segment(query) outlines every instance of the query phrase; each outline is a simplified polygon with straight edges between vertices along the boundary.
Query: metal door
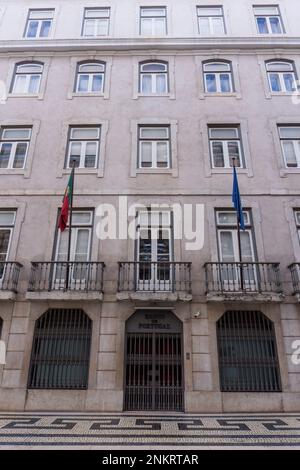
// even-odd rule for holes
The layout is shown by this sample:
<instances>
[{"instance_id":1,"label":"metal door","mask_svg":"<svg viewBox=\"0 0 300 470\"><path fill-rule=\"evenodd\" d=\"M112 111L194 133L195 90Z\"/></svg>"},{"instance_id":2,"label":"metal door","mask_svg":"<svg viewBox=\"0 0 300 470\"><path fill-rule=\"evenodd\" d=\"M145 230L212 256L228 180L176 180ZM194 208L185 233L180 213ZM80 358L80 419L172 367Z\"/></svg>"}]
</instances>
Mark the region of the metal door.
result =
<instances>
[{"instance_id":1,"label":"metal door","mask_svg":"<svg viewBox=\"0 0 300 470\"><path fill-rule=\"evenodd\" d=\"M128 325L126 334L125 357L125 410L132 410L183 411L183 376L182 353L182 341L181 322L170 312L157 313L139 312L138 321ZM147 328L147 332L130 330ZM165 329L172 330L165 333Z\"/></svg>"}]
</instances>

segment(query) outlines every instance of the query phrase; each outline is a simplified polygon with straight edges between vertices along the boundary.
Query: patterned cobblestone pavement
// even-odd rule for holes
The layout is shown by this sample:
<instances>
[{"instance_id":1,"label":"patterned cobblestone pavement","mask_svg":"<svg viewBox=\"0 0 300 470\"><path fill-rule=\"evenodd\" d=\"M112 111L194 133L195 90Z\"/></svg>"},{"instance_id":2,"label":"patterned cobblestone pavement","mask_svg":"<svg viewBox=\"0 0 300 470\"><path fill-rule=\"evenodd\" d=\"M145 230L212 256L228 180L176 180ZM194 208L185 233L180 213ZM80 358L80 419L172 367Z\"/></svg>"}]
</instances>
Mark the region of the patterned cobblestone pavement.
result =
<instances>
[{"instance_id":1,"label":"patterned cobblestone pavement","mask_svg":"<svg viewBox=\"0 0 300 470\"><path fill-rule=\"evenodd\" d=\"M23 448L61 448L136 449L153 449L157 448L194 449L223 447L227 448L232 447L236 448L247 447L253 448L260 447L300 448L300 414L251 414L225 415L151 414L85 414L61 413L57 414L47 413L1 413L0 414L0 449Z\"/></svg>"}]
</instances>

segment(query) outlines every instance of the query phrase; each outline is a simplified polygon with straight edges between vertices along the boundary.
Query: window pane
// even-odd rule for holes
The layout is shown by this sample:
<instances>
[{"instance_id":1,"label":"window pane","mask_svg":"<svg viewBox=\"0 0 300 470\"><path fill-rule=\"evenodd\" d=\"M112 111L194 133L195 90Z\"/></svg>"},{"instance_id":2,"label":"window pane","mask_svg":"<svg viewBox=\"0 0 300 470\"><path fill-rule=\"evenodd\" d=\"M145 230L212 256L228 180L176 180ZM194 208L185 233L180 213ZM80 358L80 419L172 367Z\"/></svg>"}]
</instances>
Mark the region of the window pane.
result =
<instances>
[{"instance_id":1,"label":"window pane","mask_svg":"<svg viewBox=\"0 0 300 470\"><path fill-rule=\"evenodd\" d=\"M150 17L165 16L165 8L141 8L141 14L144 18L146 16Z\"/></svg>"},{"instance_id":2,"label":"window pane","mask_svg":"<svg viewBox=\"0 0 300 470\"><path fill-rule=\"evenodd\" d=\"M89 79L89 75L79 75L78 84L78 92L87 92L88 90Z\"/></svg>"},{"instance_id":3,"label":"window pane","mask_svg":"<svg viewBox=\"0 0 300 470\"><path fill-rule=\"evenodd\" d=\"M85 20L84 27L84 35L87 36L94 36L95 34L95 20L91 19L89 20Z\"/></svg>"},{"instance_id":4,"label":"window pane","mask_svg":"<svg viewBox=\"0 0 300 470\"><path fill-rule=\"evenodd\" d=\"M272 74L274 73L268 75L270 76L271 91L275 92L279 92L281 91L281 87L279 75L277 74Z\"/></svg>"},{"instance_id":5,"label":"window pane","mask_svg":"<svg viewBox=\"0 0 300 470\"><path fill-rule=\"evenodd\" d=\"M267 70L270 71L274 71L278 72L283 71L292 71L293 69L293 65L292 63L280 61L281 62L268 62L267 65Z\"/></svg>"},{"instance_id":6,"label":"window pane","mask_svg":"<svg viewBox=\"0 0 300 470\"><path fill-rule=\"evenodd\" d=\"M75 139L94 139L99 137L99 129L97 128L72 128L71 133L71 137Z\"/></svg>"},{"instance_id":7,"label":"window pane","mask_svg":"<svg viewBox=\"0 0 300 470\"><path fill-rule=\"evenodd\" d=\"M85 165L86 168L95 168L96 164L97 144L96 142L88 142L86 145Z\"/></svg>"},{"instance_id":8,"label":"window pane","mask_svg":"<svg viewBox=\"0 0 300 470\"><path fill-rule=\"evenodd\" d=\"M75 165L75 167L79 167L80 164L81 148L82 145L81 142L72 142L70 146L69 166L71 163Z\"/></svg>"},{"instance_id":9,"label":"window pane","mask_svg":"<svg viewBox=\"0 0 300 470\"><path fill-rule=\"evenodd\" d=\"M84 224L91 224L92 222L92 216L91 212L82 212L74 211L73 214L73 223L77 225Z\"/></svg>"},{"instance_id":10,"label":"window pane","mask_svg":"<svg viewBox=\"0 0 300 470\"><path fill-rule=\"evenodd\" d=\"M20 139L29 139L30 137L31 130L29 129L5 129L3 132L3 139L11 139L15 140Z\"/></svg>"},{"instance_id":11,"label":"window pane","mask_svg":"<svg viewBox=\"0 0 300 470\"><path fill-rule=\"evenodd\" d=\"M167 142L158 142L157 145L157 167L168 167L168 147Z\"/></svg>"},{"instance_id":12,"label":"window pane","mask_svg":"<svg viewBox=\"0 0 300 470\"><path fill-rule=\"evenodd\" d=\"M87 229L79 229L77 232L77 241L75 251L75 261L87 261L88 257L89 245L89 230Z\"/></svg>"},{"instance_id":13,"label":"window pane","mask_svg":"<svg viewBox=\"0 0 300 470\"><path fill-rule=\"evenodd\" d=\"M39 92L40 79L40 75L33 75L30 77L29 84L28 93L31 94L35 94Z\"/></svg>"},{"instance_id":14,"label":"window pane","mask_svg":"<svg viewBox=\"0 0 300 470\"><path fill-rule=\"evenodd\" d=\"M243 262L252 262L253 260L252 249L251 244L250 233L246 231L241 231L241 247Z\"/></svg>"},{"instance_id":15,"label":"window pane","mask_svg":"<svg viewBox=\"0 0 300 470\"><path fill-rule=\"evenodd\" d=\"M38 74L36 73L41 73L43 69L43 65L41 64L27 63L29 64L22 64L17 66L17 73L21 73L26 74L26 73L30 74L33 73Z\"/></svg>"},{"instance_id":16,"label":"window pane","mask_svg":"<svg viewBox=\"0 0 300 470\"><path fill-rule=\"evenodd\" d=\"M200 17L199 20L199 31L202 36L209 36L210 34L210 29L209 18L204 17Z\"/></svg>"},{"instance_id":17,"label":"window pane","mask_svg":"<svg viewBox=\"0 0 300 470\"><path fill-rule=\"evenodd\" d=\"M231 92L231 89L230 78L229 74L220 74L220 78L221 92Z\"/></svg>"},{"instance_id":18,"label":"window pane","mask_svg":"<svg viewBox=\"0 0 300 470\"><path fill-rule=\"evenodd\" d=\"M165 64L151 63L147 63L149 64L144 64L141 66L141 70L144 72L161 72L166 71L167 66Z\"/></svg>"},{"instance_id":19,"label":"window pane","mask_svg":"<svg viewBox=\"0 0 300 470\"><path fill-rule=\"evenodd\" d=\"M110 9L108 8L104 8L106 9L86 9L85 12L85 17L88 18L109 18L110 13Z\"/></svg>"},{"instance_id":20,"label":"window pane","mask_svg":"<svg viewBox=\"0 0 300 470\"><path fill-rule=\"evenodd\" d=\"M223 18L217 17L219 18L212 18L213 32L216 35L223 35L225 31L224 32L224 27Z\"/></svg>"},{"instance_id":21,"label":"window pane","mask_svg":"<svg viewBox=\"0 0 300 470\"><path fill-rule=\"evenodd\" d=\"M282 142L284 155L287 167L297 167L297 160L294 145L292 141L284 141Z\"/></svg>"},{"instance_id":22,"label":"window pane","mask_svg":"<svg viewBox=\"0 0 300 470\"><path fill-rule=\"evenodd\" d=\"M224 167L224 161L223 146L222 142L212 142L213 160L213 166L216 167Z\"/></svg>"},{"instance_id":23,"label":"window pane","mask_svg":"<svg viewBox=\"0 0 300 470\"><path fill-rule=\"evenodd\" d=\"M7 253L8 248L9 244L11 230L0 229L0 255L6 255ZM7 256L4 256L4 260L6 257Z\"/></svg>"},{"instance_id":24,"label":"window pane","mask_svg":"<svg viewBox=\"0 0 300 470\"><path fill-rule=\"evenodd\" d=\"M14 93L21 94L26 92L26 76L24 75L22 76L16 76L15 78L13 90Z\"/></svg>"},{"instance_id":25,"label":"window pane","mask_svg":"<svg viewBox=\"0 0 300 470\"><path fill-rule=\"evenodd\" d=\"M218 212L218 223L221 224L232 225L236 224L236 213L233 211L229 211L231 212ZM246 215L244 212L244 216Z\"/></svg>"},{"instance_id":26,"label":"window pane","mask_svg":"<svg viewBox=\"0 0 300 470\"><path fill-rule=\"evenodd\" d=\"M228 142L228 146L229 162L231 166L232 164L232 159L235 158L236 164L239 168L241 166L240 159L239 150L239 146L238 142Z\"/></svg>"},{"instance_id":27,"label":"window pane","mask_svg":"<svg viewBox=\"0 0 300 470\"><path fill-rule=\"evenodd\" d=\"M51 25L51 21L43 21L41 27L40 33L40 37L48 37L50 32Z\"/></svg>"},{"instance_id":28,"label":"window pane","mask_svg":"<svg viewBox=\"0 0 300 470\"><path fill-rule=\"evenodd\" d=\"M102 92L103 86L103 75L94 75L93 78L92 87L92 91L95 92Z\"/></svg>"},{"instance_id":29,"label":"window pane","mask_svg":"<svg viewBox=\"0 0 300 470\"><path fill-rule=\"evenodd\" d=\"M0 168L7 168L8 166L10 156L12 147L12 144L10 143L2 143L0 151Z\"/></svg>"},{"instance_id":30,"label":"window pane","mask_svg":"<svg viewBox=\"0 0 300 470\"><path fill-rule=\"evenodd\" d=\"M2 211L4 212L0 212L0 225L13 225L14 223L15 214L14 212Z\"/></svg>"},{"instance_id":31,"label":"window pane","mask_svg":"<svg viewBox=\"0 0 300 470\"><path fill-rule=\"evenodd\" d=\"M150 142L141 142L141 166L144 167L151 167L152 165L152 143Z\"/></svg>"},{"instance_id":32,"label":"window pane","mask_svg":"<svg viewBox=\"0 0 300 470\"><path fill-rule=\"evenodd\" d=\"M141 30L142 34L149 35L149 37L152 33L152 20L150 19L142 18L141 21Z\"/></svg>"},{"instance_id":33,"label":"window pane","mask_svg":"<svg viewBox=\"0 0 300 470\"><path fill-rule=\"evenodd\" d=\"M99 36L104 36L108 35L108 32L109 20L103 19L101 20L97 20L97 33L95 33Z\"/></svg>"},{"instance_id":34,"label":"window pane","mask_svg":"<svg viewBox=\"0 0 300 470\"><path fill-rule=\"evenodd\" d=\"M140 133L141 137L146 138L154 138L152 139L159 138L168 138L168 129L166 128L154 128L156 127L150 128L142 128L144 127L140 128Z\"/></svg>"},{"instance_id":35,"label":"window pane","mask_svg":"<svg viewBox=\"0 0 300 470\"><path fill-rule=\"evenodd\" d=\"M50 19L54 17L54 10L30 10L29 17L31 19Z\"/></svg>"},{"instance_id":36,"label":"window pane","mask_svg":"<svg viewBox=\"0 0 300 470\"><path fill-rule=\"evenodd\" d=\"M164 35L166 33L165 22L165 18L157 18L153 21L155 21L155 34L158 35Z\"/></svg>"},{"instance_id":37,"label":"window pane","mask_svg":"<svg viewBox=\"0 0 300 470\"><path fill-rule=\"evenodd\" d=\"M211 128L210 131L210 136L213 138L217 138L221 139L223 138L227 139L234 138L238 137L238 130L233 128Z\"/></svg>"},{"instance_id":38,"label":"window pane","mask_svg":"<svg viewBox=\"0 0 300 470\"><path fill-rule=\"evenodd\" d=\"M281 127L279 128L280 134L280 136L284 138L295 139L300 139L300 126L298 127Z\"/></svg>"},{"instance_id":39,"label":"window pane","mask_svg":"<svg viewBox=\"0 0 300 470\"><path fill-rule=\"evenodd\" d=\"M157 74L156 79L156 92L159 93L166 93L167 91L167 82L166 78L167 78L165 74Z\"/></svg>"},{"instance_id":40,"label":"window pane","mask_svg":"<svg viewBox=\"0 0 300 470\"><path fill-rule=\"evenodd\" d=\"M230 65L227 63L215 62L211 62L209 63L205 63L204 66L204 70L208 72L218 72L229 71L230 69Z\"/></svg>"},{"instance_id":41,"label":"window pane","mask_svg":"<svg viewBox=\"0 0 300 470\"><path fill-rule=\"evenodd\" d=\"M216 75L214 74L207 74L205 75L206 81L206 91L209 92L213 92L213 93L217 92Z\"/></svg>"},{"instance_id":42,"label":"window pane","mask_svg":"<svg viewBox=\"0 0 300 470\"><path fill-rule=\"evenodd\" d=\"M16 147L16 151L13 164L13 168L22 168L24 167L25 159L27 148L27 143L23 142L22 143L18 143Z\"/></svg>"},{"instance_id":43,"label":"window pane","mask_svg":"<svg viewBox=\"0 0 300 470\"><path fill-rule=\"evenodd\" d=\"M278 7L274 6L255 6L254 9L254 13L257 15L278 15L279 13Z\"/></svg>"},{"instance_id":44,"label":"window pane","mask_svg":"<svg viewBox=\"0 0 300 470\"><path fill-rule=\"evenodd\" d=\"M280 21L279 17L272 17L268 20L270 20L271 29L273 34L280 34L282 32L281 27Z\"/></svg>"},{"instance_id":45,"label":"window pane","mask_svg":"<svg viewBox=\"0 0 300 470\"><path fill-rule=\"evenodd\" d=\"M198 7L197 10L198 11L198 15L209 16L223 15L222 14L222 8L218 7Z\"/></svg>"},{"instance_id":46,"label":"window pane","mask_svg":"<svg viewBox=\"0 0 300 470\"><path fill-rule=\"evenodd\" d=\"M266 18L262 17L258 17L257 20L258 30L260 34L268 34L268 29L267 22Z\"/></svg>"},{"instance_id":47,"label":"window pane","mask_svg":"<svg viewBox=\"0 0 300 470\"><path fill-rule=\"evenodd\" d=\"M90 63L88 64L81 64L79 67L79 72L93 73L94 72L104 72L105 68L104 64Z\"/></svg>"},{"instance_id":48,"label":"window pane","mask_svg":"<svg viewBox=\"0 0 300 470\"><path fill-rule=\"evenodd\" d=\"M25 35L29 38L34 38L36 37L39 23L38 21L29 21L28 26L27 35Z\"/></svg>"},{"instance_id":49,"label":"window pane","mask_svg":"<svg viewBox=\"0 0 300 470\"><path fill-rule=\"evenodd\" d=\"M286 74L288 73L283 74L283 75L285 86L286 91L291 92L295 90L295 83L294 76L292 73Z\"/></svg>"},{"instance_id":50,"label":"window pane","mask_svg":"<svg viewBox=\"0 0 300 470\"><path fill-rule=\"evenodd\" d=\"M233 240L232 233L230 232L221 231L220 234L221 251L222 255L222 261L225 262L231 262L235 261L234 257L234 253Z\"/></svg>"},{"instance_id":51,"label":"window pane","mask_svg":"<svg viewBox=\"0 0 300 470\"><path fill-rule=\"evenodd\" d=\"M152 90L152 76L150 75L142 75L141 80L141 92L147 94L151 94Z\"/></svg>"}]
</instances>

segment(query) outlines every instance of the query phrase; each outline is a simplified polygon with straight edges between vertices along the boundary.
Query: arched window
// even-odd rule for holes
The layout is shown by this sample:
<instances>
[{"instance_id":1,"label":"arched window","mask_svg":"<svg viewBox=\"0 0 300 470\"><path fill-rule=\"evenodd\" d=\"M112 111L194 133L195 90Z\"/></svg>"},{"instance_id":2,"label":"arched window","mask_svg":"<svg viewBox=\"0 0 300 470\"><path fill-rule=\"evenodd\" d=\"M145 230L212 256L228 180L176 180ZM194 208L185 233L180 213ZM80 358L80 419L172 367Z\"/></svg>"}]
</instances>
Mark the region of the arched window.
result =
<instances>
[{"instance_id":1,"label":"arched window","mask_svg":"<svg viewBox=\"0 0 300 470\"><path fill-rule=\"evenodd\" d=\"M295 71L294 62L288 61L276 60L278 61L272 61L266 62L266 67L270 89L272 93L273 92L277 93L284 92L288 93L296 90L296 75Z\"/></svg>"},{"instance_id":2,"label":"arched window","mask_svg":"<svg viewBox=\"0 0 300 470\"><path fill-rule=\"evenodd\" d=\"M226 392L277 392L281 390L280 373L277 352L275 333L273 322L259 311L228 311L217 321L217 336L219 359L220 383L221 391Z\"/></svg>"},{"instance_id":3,"label":"arched window","mask_svg":"<svg viewBox=\"0 0 300 470\"><path fill-rule=\"evenodd\" d=\"M205 91L208 93L229 93L233 91L233 84L231 64L230 62L221 61L215 62L207 62L203 63L203 71L204 75Z\"/></svg>"},{"instance_id":4,"label":"arched window","mask_svg":"<svg viewBox=\"0 0 300 470\"><path fill-rule=\"evenodd\" d=\"M102 93L104 89L105 63L99 62L92 62L86 63L78 64L77 71L76 84L75 91L78 93Z\"/></svg>"},{"instance_id":5,"label":"arched window","mask_svg":"<svg viewBox=\"0 0 300 470\"><path fill-rule=\"evenodd\" d=\"M168 64L164 62L145 62L140 64L140 82L139 89L140 93L148 95L155 94L161 94L168 93Z\"/></svg>"},{"instance_id":6,"label":"arched window","mask_svg":"<svg viewBox=\"0 0 300 470\"><path fill-rule=\"evenodd\" d=\"M43 389L86 389L88 385L88 377L92 328L92 322L86 314L80 309L50 309L36 321L33 341L28 384L28 388Z\"/></svg>"},{"instance_id":7,"label":"arched window","mask_svg":"<svg viewBox=\"0 0 300 470\"><path fill-rule=\"evenodd\" d=\"M40 87L43 70L43 64L39 62L27 62L25 63L16 64L11 91L12 93L17 94L38 94L40 90Z\"/></svg>"}]
</instances>

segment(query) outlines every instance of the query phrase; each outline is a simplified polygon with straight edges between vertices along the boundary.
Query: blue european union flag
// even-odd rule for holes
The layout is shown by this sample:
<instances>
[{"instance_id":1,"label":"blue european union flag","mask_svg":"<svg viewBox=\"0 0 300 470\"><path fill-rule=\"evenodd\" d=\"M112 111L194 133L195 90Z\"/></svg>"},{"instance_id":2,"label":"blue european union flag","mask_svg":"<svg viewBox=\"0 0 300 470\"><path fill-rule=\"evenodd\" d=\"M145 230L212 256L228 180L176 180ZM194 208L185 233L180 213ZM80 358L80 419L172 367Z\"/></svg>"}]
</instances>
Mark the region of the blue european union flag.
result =
<instances>
[{"instance_id":1,"label":"blue european union flag","mask_svg":"<svg viewBox=\"0 0 300 470\"><path fill-rule=\"evenodd\" d=\"M237 168L233 167L233 182L232 201L235 209L237 213L238 220L241 230L245 230L244 218L242 205L241 202L239 188L237 176L236 169Z\"/></svg>"}]
</instances>

